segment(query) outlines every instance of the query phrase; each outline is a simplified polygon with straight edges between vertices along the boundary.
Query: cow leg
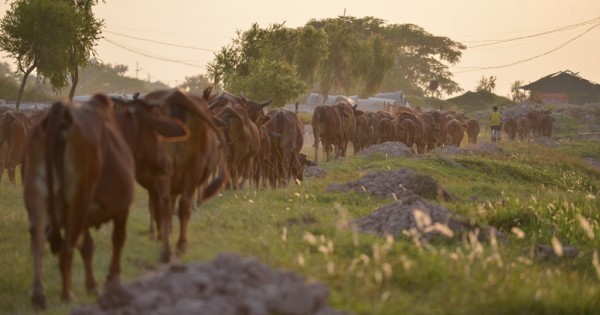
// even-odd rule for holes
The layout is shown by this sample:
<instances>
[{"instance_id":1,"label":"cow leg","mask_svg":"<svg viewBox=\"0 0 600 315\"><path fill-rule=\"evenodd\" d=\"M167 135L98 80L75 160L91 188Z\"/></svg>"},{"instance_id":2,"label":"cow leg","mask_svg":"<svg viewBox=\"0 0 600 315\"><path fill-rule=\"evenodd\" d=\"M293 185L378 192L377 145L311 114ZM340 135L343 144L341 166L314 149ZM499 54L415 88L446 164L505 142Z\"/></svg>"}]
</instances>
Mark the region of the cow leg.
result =
<instances>
[{"instance_id":1,"label":"cow leg","mask_svg":"<svg viewBox=\"0 0 600 315\"><path fill-rule=\"evenodd\" d=\"M93 241L88 230L84 231L84 238L83 243L79 250L81 256L84 264L85 274L85 286L88 294L93 295L98 295L97 287L97 283L93 272L92 261L95 246Z\"/></svg>"},{"instance_id":2,"label":"cow leg","mask_svg":"<svg viewBox=\"0 0 600 315\"><path fill-rule=\"evenodd\" d=\"M113 220L112 244L113 248L111 262L109 268L109 272L107 276L106 288L110 289L116 286L120 286L120 275L121 271L120 266L121 253L126 237L126 224L128 213L128 209L123 209L118 212L122 214Z\"/></svg>"},{"instance_id":3,"label":"cow leg","mask_svg":"<svg viewBox=\"0 0 600 315\"><path fill-rule=\"evenodd\" d=\"M15 175L15 171L16 167L14 166L9 166L8 169L8 175L10 183L14 185L15 183L16 185ZM0 179L1 181L1 176Z\"/></svg>"},{"instance_id":4,"label":"cow leg","mask_svg":"<svg viewBox=\"0 0 600 315\"><path fill-rule=\"evenodd\" d=\"M160 262L168 263L171 258L171 252L169 240L169 235L171 230L173 213L174 203L170 198L169 195L170 186L168 180L161 180L158 184L156 192L155 191L156 197L155 214L157 221L158 240L162 240L162 243L160 257Z\"/></svg>"},{"instance_id":5,"label":"cow leg","mask_svg":"<svg viewBox=\"0 0 600 315\"><path fill-rule=\"evenodd\" d=\"M69 236L66 236L67 240L62 244L59 254L59 266L61 274L62 283L62 287L61 300L64 302L69 302L73 299L73 295L71 291L71 287L72 283L71 275L73 252L73 246L71 246L71 242L69 240ZM66 232L69 233L69 231Z\"/></svg>"},{"instance_id":6,"label":"cow leg","mask_svg":"<svg viewBox=\"0 0 600 315\"><path fill-rule=\"evenodd\" d=\"M161 234L160 229L160 217L157 213L158 209L157 209L159 202L158 197L156 192L152 190L149 190L149 204L148 202L150 218L149 223L149 239L151 240L160 239ZM156 238L156 233L158 233L158 238ZM155 222L156 224L156 231L155 231Z\"/></svg>"},{"instance_id":7,"label":"cow leg","mask_svg":"<svg viewBox=\"0 0 600 315\"><path fill-rule=\"evenodd\" d=\"M42 263L45 241L45 219L44 221L41 214L42 207L40 199L35 200L26 200L28 209L30 214L30 226L29 230L30 234L30 245L33 261L33 283L31 295L31 301L35 309L46 309L47 303L42 281ZM33 205L30 203L36 203Z\"/></svg>"},{"instance_id":8,"label":"cow leg","mask_svg":"<svg viewBox=\"0 0 600 315\"><path fill-rule=\"evenodd\" d=\"M318 134L319 133L315 133L314 135L315 139L314 138L315 155L315 163L318 163L318 154L320 138Z\"/></svg>"},{"instance_id":9,"label":"cow leg","mask_svg":"<svg viewBox=\"0 0 600 315\"><path fill-rule=\"evenodd\" d=\"M179 209L180 231L180 235L179 239L177 243L177 253L182 254L186 252L188 243L187 238L187 229L190 217L191 217L191 208L190 204L191 196L186 190L180 196L178 204Z\"/></svg>"},{"instance_id":10,"label":"cow leg","mask_svg":"<svg viewBox=\"0 0 600 315\"><path fill-rule=\"evenodd\" d=\"M4 163L0 161L0 183L1 183L4 172L5 167ZM2 158L1 156L0 159Z\"/></svg>"}]
</instances>

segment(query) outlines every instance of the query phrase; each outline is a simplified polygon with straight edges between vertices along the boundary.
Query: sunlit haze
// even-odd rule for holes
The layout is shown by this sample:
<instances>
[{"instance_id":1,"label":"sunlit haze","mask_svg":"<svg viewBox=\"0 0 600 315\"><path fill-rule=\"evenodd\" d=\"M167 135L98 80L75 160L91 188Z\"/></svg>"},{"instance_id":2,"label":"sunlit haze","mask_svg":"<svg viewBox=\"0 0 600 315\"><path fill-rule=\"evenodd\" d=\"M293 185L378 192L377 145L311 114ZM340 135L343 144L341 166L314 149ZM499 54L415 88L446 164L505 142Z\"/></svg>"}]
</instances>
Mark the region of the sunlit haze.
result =
<instances>
[{"instance_id":1,"label":"sunlit haze","mask_svg":"<svg viewBox=\"0 0 600 315\"><path fill-rule=\"evenodd\" d=\"M439 1L428 0L410 1L394 0L306 1L257 0L251 1L229 0L210 2L191 0L158 1L154 0L107 0L94 8L97 17L105 20L104 38L98 42L97 50L100 60L105 63L122 64L129 66L128 76L161 81L172 86L183 82L185 77L205 73L205 65L212 60L214 52L226 45L236 36L236 30L246 30L256 21L262 28L274 23L282 23L291 28L302 26L311 19L334 18L344 14L360 18L366 16L381 18L391 24L415 23L434 35L447 37L471 47L464 51L460 63L451 67L455 80L465 91L473 90L481 76L497 76L496 94L507 96L514 81L532 82L546 75L563 70L570 70L591 81L600 83L600 0L519 0L491 1L459 0ZM490 40L506 40L521 37L527 38L484 46ZM10 6L0 0L0 18ZM15 64L4 53L0 52L3 61Z\"/></svg>"}]
</instances>

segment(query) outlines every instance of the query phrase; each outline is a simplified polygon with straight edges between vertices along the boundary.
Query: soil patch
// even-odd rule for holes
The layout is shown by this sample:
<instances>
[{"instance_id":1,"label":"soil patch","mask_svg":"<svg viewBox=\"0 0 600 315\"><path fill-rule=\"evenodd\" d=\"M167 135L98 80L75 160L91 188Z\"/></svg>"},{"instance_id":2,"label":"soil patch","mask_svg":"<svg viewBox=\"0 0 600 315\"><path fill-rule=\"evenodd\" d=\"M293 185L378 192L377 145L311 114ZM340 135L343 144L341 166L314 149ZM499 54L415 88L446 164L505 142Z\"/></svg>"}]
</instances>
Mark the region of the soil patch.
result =
<instances>
[{"instance_id":1,"label":"soil patch","mask_svg":"<svg viewBox=\"0 0 600 315\"><path fill-rule=\"evenodd\" d=\"M380 197L389 197L398 199L416 194L426 198L433 199L439 198L447 201L454 200L457 198L442 188L434 179L427 175L417 173L410 169L401 169L393 171L374 171L355 181L352 181L345 184L331 184L327 187L327 191L332 192L342 192L353 191L361 193L366 193Z\"/></svg>"},{"instance_id":2,"label":"soil patch","mask_svg":"<svg viewBox=\"0 0 600 315\"><path fill-rule=\"evenodd\" d=\"M327 171L323 168L318 165L313 165L315 166L309 166L305 167L304 172L304 178L319 178L327 176Z\"/></svg>"},{"instance_id":3,"label":"soil patch","mask_svg":"<svg viewBox=\"0 0 600 315\"><path fill-rule=\"evenodd\" d=\"M542 145L549 147L558 147L560 146L559 143L551 138L547 137L538 137L534 139L534 143L541 145Z\"/></svg>"},{"instance_id":4,"label":"soil patch","mask_svg":"<svg viewBox=\"0 0 600 315\"><path fill-rule=\"evenodd\" d=\"M599 171L600 171L600 161L594 158L584 158L583 160L594 167L595 168Z\"/></svg>"},{"instance_id":5,"label":"soil patch","mask_svg":"<svg viewBox=\"0 0 600 315\"><path fill-rule=\"evenodd\" d=\"M363 151L359 152L359 156L366 156L375 153L379 153L383 154L387 156L398 157L411 157L415 155L415 153L412 148L407 147L404 143L400 142L385 142L381 144L374 145L364 149Z\"/></svg>"},{"instance_id":6,"label":"soil patch","mask_svg":"<svg viewBox=\"0 0 600 315\"><path fill-rule=\"evenodd\" d=\"M109 291L100 298L97 305L72 310L71 315L137 314L222 315L250 315L269 314L302 315L315 314L324 315L345 314L332 309L327 305L328 289L319 283L305 283L300 276L289 272L272 269L254 259L244 258L229 254L221 254L210 262L185 265L174 265L162 275L147 279L139 280L115 290Z\"/></svg>"},{"instance_id":7,"label":"soil patch","mask_svg":"<svg viewBox=\"0 0 600 315\"><path fill-rule=\"evenodd\" d=\"M382 236L388 235L399 236L405 234L412 235L416 235L422 240L428 241L435 237L443 236L450 237L459 236L467 232L474 232L480 241L488 241L492 234L499 241L508 242L507 236L503 233L492 227L480 227L475 224L470 223L464 218L444 207L435 204L417 195L413 195L405 197L389 205L380 208L366 216L354 222L360 232L376 234Z\"/></svg>"}]
</instances>

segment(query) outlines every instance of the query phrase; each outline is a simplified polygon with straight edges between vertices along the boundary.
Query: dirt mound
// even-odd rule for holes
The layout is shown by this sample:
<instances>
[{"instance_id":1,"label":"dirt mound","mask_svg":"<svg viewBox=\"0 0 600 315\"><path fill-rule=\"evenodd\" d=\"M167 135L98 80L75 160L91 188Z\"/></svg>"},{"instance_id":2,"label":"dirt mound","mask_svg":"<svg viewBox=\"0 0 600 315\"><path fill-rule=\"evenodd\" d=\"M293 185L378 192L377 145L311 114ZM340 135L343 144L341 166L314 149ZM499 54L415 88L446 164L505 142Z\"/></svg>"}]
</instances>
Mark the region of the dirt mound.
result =
<instances>
[{"instance_id":1,"label":"dirt mound","mask_svg":"<svg viewBox=\"0 0 600 315\"><path fill-rule=\"evenodd\" d=\"M358 154L361 156L365 156L369 155L373 153L379 153L394 157L411 157L415 155L415 153L412 149L407 147L404 143L400 142L384 142L384 143L376 145L371 146L365 149Z\"/></svg>"},{"instance_id":2,"label":"dirt mound","mask_svg":"<svg viewBox=\"0 0 600 315\"><path fill-rule=\"evenodd\" d=\"M408 232L418 232L421 240L429 240L435 237L444 235L448 237L458 236L465 232L472 231L479 231L477 236L481 240L488 240L491 234L495 235L497 240L501 240L506 243L508 239L505 235L494 228L486 227L483 228L473 224L468 223L468 221L446 208L435 204L419 196L413 194L397 201L392 204L380 208L368 215L354 222L359 231L376 234L382 236L388 235L398 236Z\"/></svg>"},{"instance_id":3,"label":"dirt mound","mask_svg":"<svg viewBox=\"0 0 600 315\"><path fill-rule=\"evenodd\" d=\"M453 195L443 189L434 179L427 175L417 173L409 169L402 169L393 171L378 171L370 172L360 179L343 184L331 184L327 187L327 191L334 192L340 192L353 191L361 193L365 192L378 197L391 197L402 198L416 194L426 198L433 199L440 198L447 201L456 199Z\"/></svg>"},{"instance_id":4,"label":"dirt mound","mask_svg":"<svg viewBox=\"0 0 600 315\"><path fill-rule=\"evenodd\" d=\"M327 175L327 171L318 165L314 165L316 166L309 166L305 167L304 172L304 178L319 178L324 177Z\"/></svg>"},{"instance_id":5,"label":"dirt mound","mask_svg":"<svg viewBox=\"0 0 600 315\"><path fill-rule=\"evenodd\" d=\"M584 161L594 167L599 171L600 171L600 161L594 158L583 158Z\"/></svg>"},{"instance_id":6,"label":"dirt mound","mask_svg":"<svg viewBox=\"0 0 600 315\"><path fill-rule=\"evenodd\" d=\"M99 300L98 305L73 310L70 315L125 314L132 315L139 314L219 315L249 314L247 315L272 314L302 315L307 314L343 314L330 308L327 304L328 291L323 285L316 283L307 284L298 276L292 273L278 270L273 270L253 259L247 259L232 255L221 254L211 262L172 266L167 272L160 276L134 282L119 289L103 295Z\"/></svg>"},{"instance_id":7,"label":"dirt mound","mask_svg":"<svg viewBox=\"0 0 600 315\"><path fill-rule=\"evenodd\" d=\"M553 147L553 148L561 146L559 144L559 143L551 138L547 137L538 137L534 139L534 143L545 146L549 147Z\"/></svg>"}]
</instances>

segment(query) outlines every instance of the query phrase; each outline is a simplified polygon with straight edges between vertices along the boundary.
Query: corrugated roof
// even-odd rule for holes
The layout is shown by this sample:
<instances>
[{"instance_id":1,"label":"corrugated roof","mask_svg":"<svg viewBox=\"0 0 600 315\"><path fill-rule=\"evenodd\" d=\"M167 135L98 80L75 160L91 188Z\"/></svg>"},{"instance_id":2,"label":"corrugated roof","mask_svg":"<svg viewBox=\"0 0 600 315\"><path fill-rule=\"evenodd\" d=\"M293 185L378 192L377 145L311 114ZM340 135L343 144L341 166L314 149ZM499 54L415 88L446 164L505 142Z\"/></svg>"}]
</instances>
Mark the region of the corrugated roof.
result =
<instances>
[{"instance_id":1,"label":"corrugated roof","mask_svg":"<svg viewBox=\"0 0 600 315\"><path fill-rule=\"evenodd\" d=\"M588 80L569 70L565 71L562 71L551 74L527 85L522 86L521 89L535 91L543 92L566 93L600 93L600 84L595 83Z\"/></svg>"}]
</instances>

